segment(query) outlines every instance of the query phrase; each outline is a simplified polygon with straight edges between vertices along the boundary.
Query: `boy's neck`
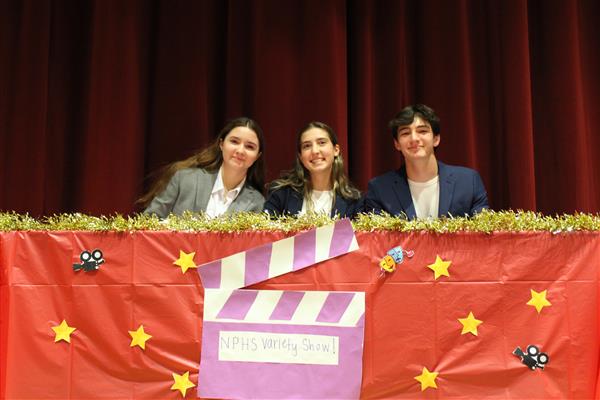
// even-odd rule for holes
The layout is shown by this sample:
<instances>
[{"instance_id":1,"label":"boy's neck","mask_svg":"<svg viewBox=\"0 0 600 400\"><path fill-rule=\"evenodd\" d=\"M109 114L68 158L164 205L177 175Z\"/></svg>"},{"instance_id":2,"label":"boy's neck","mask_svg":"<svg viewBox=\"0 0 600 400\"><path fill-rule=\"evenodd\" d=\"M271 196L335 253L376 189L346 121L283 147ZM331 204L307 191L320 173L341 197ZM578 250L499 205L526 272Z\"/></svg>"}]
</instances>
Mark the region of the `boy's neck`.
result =
<instances>
[{"instance_id":1,"label":"boy's neck","mask_svg":"<svg viewBox=\"0 0 600 400\"><path fill-rule=\"evenodd\" d=\"M433 155L427 159L417 160L413 160L409 162L406 162L406 168L407 178L415 182L426 182L434 178L438 175L438 166L436 157Z\"/></svg>"}]
</instances>

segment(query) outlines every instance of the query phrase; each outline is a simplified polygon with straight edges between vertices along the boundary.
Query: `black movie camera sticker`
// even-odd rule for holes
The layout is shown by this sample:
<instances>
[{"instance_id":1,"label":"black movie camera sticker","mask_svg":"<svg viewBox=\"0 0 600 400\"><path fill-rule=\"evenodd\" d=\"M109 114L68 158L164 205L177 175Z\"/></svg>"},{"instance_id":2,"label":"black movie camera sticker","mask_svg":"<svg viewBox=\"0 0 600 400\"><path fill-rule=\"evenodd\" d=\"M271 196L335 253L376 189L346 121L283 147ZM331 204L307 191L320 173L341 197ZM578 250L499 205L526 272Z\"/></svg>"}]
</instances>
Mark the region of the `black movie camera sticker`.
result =
<instances>
[{"instance_id":1,"label":"black movie camera sticker","mask_svg":"<svg viewBox=\"0 0 600 400\"><path fill-rule=\"evenodd\" d=\"M545 353L541 353L539 348L534 345L529 345L526 349L526 353L524 352L518 347L513 351L513 354L518 357L521 358L521 362L527 366L532 370L539 368L543 370L545 365L549 362L549 356Z\"/></svg>"},{"instance_id":2,"label":"black movie camera sticker","mask_svg":"<svg viewBox=\"0 0 600 400\"><path fill-rule=\"evenodd\" d=\"M80 257L81 264L73 263L73 270L76 271L83 270L86 272L98 270L101 264L105 262L102 251L99 249L95 249L92 251L85 250L81 252Z\"/></svg>"}]
</instances>

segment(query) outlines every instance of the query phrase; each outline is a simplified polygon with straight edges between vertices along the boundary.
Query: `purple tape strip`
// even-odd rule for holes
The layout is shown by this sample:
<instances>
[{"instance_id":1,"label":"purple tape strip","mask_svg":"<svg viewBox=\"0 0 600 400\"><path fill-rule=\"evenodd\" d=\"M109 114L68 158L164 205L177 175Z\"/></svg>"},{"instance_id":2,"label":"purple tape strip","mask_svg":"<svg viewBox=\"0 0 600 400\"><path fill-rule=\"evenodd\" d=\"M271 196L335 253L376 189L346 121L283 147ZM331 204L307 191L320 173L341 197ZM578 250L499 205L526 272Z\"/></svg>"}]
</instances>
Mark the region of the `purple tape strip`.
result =
<instances>
[{"instance_id":1,"label":"purple tape strip","mask_svg":"<svg viewBox=\"0 0 600 400\"><path fill-rule=\"evenodd\" d=\"M329 256L332 258L345 253L348 252L354 236L354 232L351 223L349 219L343 219L336 223L334 227L334 230L330 247Z\"/></svg>"},{"instance_id":2,"label":"purple tape strip","mask_svg":"<svg viewBox=\"0 0 600 400\"><path fill-rule=\"evenodd\" d=\"M255 290L234 290L223 307L217 315L217 318L221 318L243 320L254 302L259 292Z\"/></svg>"},{"instance_id":3,"label":"purple tape strip","mask_svg":"<svg viewBox=\"0 0 600 400\"><path fill-rule=\"evenodd\" d=\"M363 313L361 317L358 320L356 326L364 326L365 320L364 322L365 317L365 313Z\"/></svg>"},{"instance_id":4,"label":"purple tape strip","mask_svg":"<svg viewBox=\"0 0 600 400\"><path fill-rule=\"evenodd\" d=\"M315 263L316 245L316 231L314 228L313 230L297 235L294 240L294 253L293 270L295 271L306 267Z\"/></svg>"},{"instance_id":5,"label":"purple tape strip","mask_svg":"<svg viewBox=\"0 0 600 400\"><path fill-rule=\"evenodd\" d=\"M318 322L338 323L354 296L354 293L332 292L329 293L325 302L316 320Z\"/></svg>"},{"instance_id":6,"label":"purple tape strip","mask_svg":"<svg viewBox=\"0 0 600 400\"><path fill-rule=\"evenodd\" d=\"M245 271L245 287L268 279L269 268L272 249L272 243L268 244L251 249L246 252Z\"/></svg>"},{"instance_id":7,"label":"purple tape strip","mask_svg":"<svg viewBox=\"0 0 600 400\"><path fill-rule=\"evenodd\" d=\"M221 259L199 266L198 271L204 288L220 288L221 274Z\"/></svg>"},{"instance_id":8,"label":"purple tape strip","mask_svg":"<svg viewBox=\"0 0 600 400\"><path fill-rule=\"evenodd\" d=\"M272 313L269 319L272 320L291 320L298 305L304 296L304 292L284 291Z\"/></svg>"}]
</instances>

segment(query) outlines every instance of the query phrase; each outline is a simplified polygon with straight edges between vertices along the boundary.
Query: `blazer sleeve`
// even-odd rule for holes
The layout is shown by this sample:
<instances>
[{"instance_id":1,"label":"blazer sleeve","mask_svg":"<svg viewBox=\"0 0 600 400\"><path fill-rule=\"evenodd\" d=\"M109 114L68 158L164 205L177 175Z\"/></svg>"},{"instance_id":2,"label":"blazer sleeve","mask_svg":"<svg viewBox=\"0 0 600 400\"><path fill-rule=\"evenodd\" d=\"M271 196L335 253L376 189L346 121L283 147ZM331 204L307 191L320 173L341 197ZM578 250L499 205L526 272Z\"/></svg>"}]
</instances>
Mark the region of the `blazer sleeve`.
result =
<instances>
[{"instance_id":1,"label":"blazer sleeve","mask_svg":"<svg viewBox=\"0 0 600 400\"><path fill-rule=\"evenodd\" d=\"M250 188L250 189L252 196L248 209L249 212L254 212L259 213L263 211L263 208L265 203L265 199L263 195L261 193L254 189Z\"/></svg>"},{"instance_id":2,"label":"blazer sleeve","mask_svg":"<svg viewBox=\"0 0 600 400\"><path fill-rule=\"evenodd\" d=\"M264 204L263 210L273 216L278 216L282 215L285 211L285 206L286 202L285 197L285 188L270 191Z\"/></svg>"},{"instance_id":3,"label":"blazer sleeve","mask_svg":"<svg viewBox=\"0 0 600 400\"><path fill-rule=\"evenodd\" d=\"M473 200L470 215L476 214L480 212L484 209L489 209L487 194L482 180L479 174L475 170L473 180Z\"/></svg>"},{"instance_id":4,"label":"blazer sleeve","mask_svg":"<svg viewBox=\"0 0 600 400\"><path fill-rule=\"evenodd\" d=\"M374 178L368 182L368 188L363 200L362 201L362 211L369 213L370 212L377 214L381 214L384 208L380 200L380 196L377 183Z\"/></svg>"},{"instance_id":5,"label":"blazer sleeve","mask_svg":"<svg viewBox=\"0 0 600 400\"><path fill-rule=\"evenodd\" d=\"M173 175L164 191L162 192L153 199L150 204L144 211L145 214L155 214L161 218L165 218L172 212L180 191L180 181L181 177L179 171Z\"/></svg>"},{"instance_id":6,"label":"blazer sleeve","mask_svg":"<svg viewBox=\"0 0 600 400\"><path fill-rule=\"evenodd\" d=\"M363 193L360 198L355 201L352 206L351 217L352 218L356 217L358 215L357 214L366 212L365 209L365 196Z\"/></svg>"},{"instance_id":7,"label":"blazer sleeve","mask_svg":"<svg viewBox=\"0 0 600 400\"><path fill-rule=\"evenodd\" d=\"M342 200L346 205L342 214L338 208L338 204L341 200L340 198L336 198L336 203L333 211L332 209L332 217L338 214L344 218L354 218L360 213L364 212L364 196L360 195L362 196L357 199L342 199Z\"/></svg>"}]
</instances>

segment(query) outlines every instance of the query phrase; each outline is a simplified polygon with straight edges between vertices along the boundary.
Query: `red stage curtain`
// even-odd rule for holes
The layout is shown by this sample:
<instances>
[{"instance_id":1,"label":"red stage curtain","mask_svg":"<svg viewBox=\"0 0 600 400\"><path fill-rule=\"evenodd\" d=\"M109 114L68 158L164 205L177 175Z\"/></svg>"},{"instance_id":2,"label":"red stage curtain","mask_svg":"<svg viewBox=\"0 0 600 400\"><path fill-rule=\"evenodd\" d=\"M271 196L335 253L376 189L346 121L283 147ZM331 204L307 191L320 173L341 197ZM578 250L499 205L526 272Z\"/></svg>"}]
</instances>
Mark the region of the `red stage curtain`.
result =
<instances>
[{"instance_id":1,"label":"red stage curtain","mask_svg":"<svg viewBox=\"0 0 600 400\"><path fill-rule=\"evenodd\" d=\"M386 123L403 105L421 101L434 107L442 119L442 139L439 155L442 160L480 170L495 209L520 208L550 213L582 211L595 213L600 207L600 162L594 155L600 141L594 130L599 124L600 6L595 0L421 1L310 0L297 2L266 0L244 1L132 1L8 0L0 3L0 209L41 214L72 211L95 213L130 212L143 189L143 177L163 164L183 158L207 143L228 118L246 114L258 120L266 131L268 179L292 165L295 132L311 119L329 123L338 133L351 178L364 190L369 178L398 166L401 158L392 149Z\"/></svg>"}]
</instances>

